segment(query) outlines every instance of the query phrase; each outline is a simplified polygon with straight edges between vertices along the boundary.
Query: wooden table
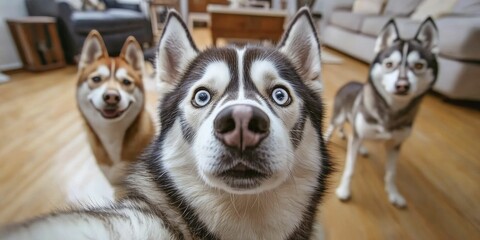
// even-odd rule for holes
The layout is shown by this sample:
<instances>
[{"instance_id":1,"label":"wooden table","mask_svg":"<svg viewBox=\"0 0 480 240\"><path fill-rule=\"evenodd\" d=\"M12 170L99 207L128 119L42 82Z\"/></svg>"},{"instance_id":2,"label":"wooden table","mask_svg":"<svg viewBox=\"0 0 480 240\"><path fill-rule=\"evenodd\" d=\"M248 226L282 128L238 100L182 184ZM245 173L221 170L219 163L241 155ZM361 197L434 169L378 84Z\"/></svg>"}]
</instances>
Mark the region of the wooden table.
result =
<instances>
[{"instance_id":1,"label":"wooden table","mask_svg":"<svg viewBox=\"0 0 480 240\"><path fill-rule=\"evenodd\" d=\"M247 7L233 8L228 6L222 5L209 4L206 9L211 15L212 24L211 28L213 44L216 45L217 39L220 38L233 38L248 39L269 40L273 42L278 42L284 30L285 19L287 16L287 11L283 10L279 10L256 8Z\"/></svg>"},{"instance_id":2,"label":"wooden table","mask_svg":"<svg viewBox=\"0 0 480 240\"><path fill-rule=\"evenodd\" d=\"M51 17L21 17L23 18L7 19L7 23L23 63L25 69L32 71L43 71L62 67L66 65L63 50L59 38L56 25L56 19Z\"/></svg>"}]
</instances>

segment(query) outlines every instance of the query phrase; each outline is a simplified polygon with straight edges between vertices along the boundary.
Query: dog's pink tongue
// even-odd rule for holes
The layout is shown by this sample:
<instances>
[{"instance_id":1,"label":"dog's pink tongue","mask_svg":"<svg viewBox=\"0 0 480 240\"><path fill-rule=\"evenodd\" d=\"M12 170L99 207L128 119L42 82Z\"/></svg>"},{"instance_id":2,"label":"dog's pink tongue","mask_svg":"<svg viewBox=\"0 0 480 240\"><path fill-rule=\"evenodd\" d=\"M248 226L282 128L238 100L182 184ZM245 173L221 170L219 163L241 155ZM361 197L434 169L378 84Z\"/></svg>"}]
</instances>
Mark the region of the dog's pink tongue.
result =
<instances>
[{"instance_id":1,"label":"dog's pink tongue","mask_svg":"<svg viewBox=\"0 0 480 240\"><path fill-rule=\"evenodd\" d=\"M117 113L116 109L105 109L104 108L103 113L106 117L112 117L116 115Z\"/></svg>"}]
</instances>

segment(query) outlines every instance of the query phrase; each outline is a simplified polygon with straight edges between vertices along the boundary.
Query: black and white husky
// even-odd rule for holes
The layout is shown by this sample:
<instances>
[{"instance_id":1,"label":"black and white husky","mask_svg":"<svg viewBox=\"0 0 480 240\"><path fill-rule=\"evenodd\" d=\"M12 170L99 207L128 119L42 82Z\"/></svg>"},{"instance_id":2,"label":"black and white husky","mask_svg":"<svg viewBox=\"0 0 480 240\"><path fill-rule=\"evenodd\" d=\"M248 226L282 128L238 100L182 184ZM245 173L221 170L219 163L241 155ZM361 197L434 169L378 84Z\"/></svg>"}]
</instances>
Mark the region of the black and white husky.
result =
<instances>
[{"instance_id":1,"label":"black and white husky","mask_svg":"<svg viewBox=\"0 0 480 240\"><path fill-rule=\"evenodd\" d=\"M343 125L347 121L353 126L353 133L348 139L348 149L345 168L340 184L336 190L336 194L342 201L350 198L350 183L356 159L357 151L366 155L366 150L360 144L365 140L379 140L384 142L387 150L387 156L385 182L385 186L390 202L398 207L407 206L404 197L398 192L395 182L396 163L401 145L410 134L412 126L422 98L435 82L438 70L436 55L438 51L438 34L437 29L432 19L428 18L419 28L415 37L409 40L401 39L395 22L392 20L384 27L377 40L375 50L377 54L370 68L369 81L365 84L351 82L342 87L338 92L335 98L333 115L325 140L329 139L336 128L340 128L340 132L343 136Z\"/></svg>"},{"instance_id":2,"label":"black and white husky","mask_svg":"<svg viewBox=\"0 0 480 240\"><path fill-rule=\"evenodd\" d=\"M159 45L157 70L162 89L166 89L160 100L161 132L133 168L126 180L127 196L111 206L61 212L7 228L0 235L12 239L32 238L41 239L258 239L318 239L320 235L316 217L318 206L326 187L326 180L331 168L322 133L322 121L320 46L308 9L302 9L294 18L277 48L268 48L249 46L243 48L227 47L198 51L185 25L177 13L170 13Z\"/></svg>"}]
</instances>

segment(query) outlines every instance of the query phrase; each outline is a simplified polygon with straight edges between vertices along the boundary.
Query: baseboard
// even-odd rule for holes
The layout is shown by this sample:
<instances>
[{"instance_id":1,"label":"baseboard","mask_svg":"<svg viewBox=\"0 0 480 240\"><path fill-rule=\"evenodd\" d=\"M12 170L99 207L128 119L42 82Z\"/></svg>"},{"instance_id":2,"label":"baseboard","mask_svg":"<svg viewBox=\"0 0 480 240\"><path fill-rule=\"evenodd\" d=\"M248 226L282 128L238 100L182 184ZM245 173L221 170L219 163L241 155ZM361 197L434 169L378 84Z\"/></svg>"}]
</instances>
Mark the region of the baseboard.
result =
<instances>
[{"instance_id":1,"label":"baseboard","mask_svg":"<svg viewBox=\"0 0 480 240\"><path fill-rule=\"evenodd\" d=\"M0 71L6 72L7 71L15 70L20 69L24 66L23 65L21 62L13 62L15 63L1 64L0 67Z\"/></svg>"},{"instance_id":2,"label":"baseboard","mask_svg":"<svg viewBox=\"0 0 480 240\"><path fill-rule=\"evenodd\" d=\"M7 82L11 79L10 78L9 76L4 74L0 72L0 84L3 83Z\"/></svg>"}]
</instances>

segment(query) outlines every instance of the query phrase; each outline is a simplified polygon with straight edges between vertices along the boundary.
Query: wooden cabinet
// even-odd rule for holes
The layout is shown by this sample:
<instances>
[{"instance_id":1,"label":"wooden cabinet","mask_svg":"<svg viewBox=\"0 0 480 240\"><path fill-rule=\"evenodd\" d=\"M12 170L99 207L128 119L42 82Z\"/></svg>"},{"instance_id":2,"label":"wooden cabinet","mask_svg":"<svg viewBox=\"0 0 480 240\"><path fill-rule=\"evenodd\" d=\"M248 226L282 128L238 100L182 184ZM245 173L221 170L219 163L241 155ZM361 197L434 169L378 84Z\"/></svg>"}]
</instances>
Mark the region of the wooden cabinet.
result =
<instances>
[{"instance_id":1,"label":"wooden cabinet","mask_svg":"<svg viewBox=\"0 0 480 240\"><path fill-rule=\"evenodd\" d=\"M207 5L210 4L216 4L227 5L229 4L228 0L190 0L189 3L189 12L199 12L203 13L207 12Z\"/></svg>"},{"instance_id":2,"label":"wooden cabinet","mask_svg":"<svg viewBox=\"0 0 480 240\"><path fill-rule=\"evenodd\" d=\"M239 8L237 9L219 5L208 5L208 11L211 15L211 27L213 44L214 42L215 45L218 38L239 38L246 39L269 40L276 43L280 38L284 29L285 17L287 16L287 12L283 10L262 9L250 8Z\"/></svg>"},{"instance_id":3,"label":"wooden cabinet","mask_svg":"<svg viewBox=\"0 0 480 240\"><path fill-rule=\"evenodd\" d=\"M42 71L62 67L66 65L63 51L57 30L55 18L47 17L22 17L24 18L11 19L7 19L7 23L8 25L25 69L32 71Z\"/></svg>"}]
</instances>

